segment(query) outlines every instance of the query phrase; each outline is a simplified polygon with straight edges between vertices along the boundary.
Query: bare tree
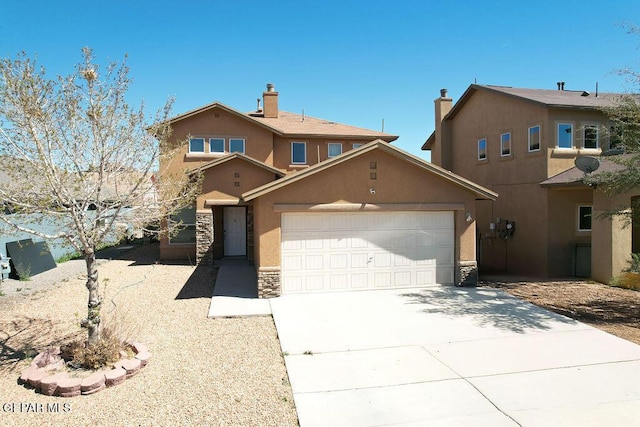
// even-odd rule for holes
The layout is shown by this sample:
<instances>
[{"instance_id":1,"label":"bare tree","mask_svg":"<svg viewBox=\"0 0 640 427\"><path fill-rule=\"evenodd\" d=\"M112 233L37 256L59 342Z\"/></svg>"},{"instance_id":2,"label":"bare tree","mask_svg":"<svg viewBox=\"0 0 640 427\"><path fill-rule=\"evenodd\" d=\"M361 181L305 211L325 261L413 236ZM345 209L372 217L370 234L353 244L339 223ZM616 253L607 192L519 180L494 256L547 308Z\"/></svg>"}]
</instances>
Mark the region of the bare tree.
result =
<instances>
[{"instance_id":1,"label":"bare tree","mask_svg":"<svg viewBox=\"0 0 640 427\"><path fill-rule=\"evenodd\" d=\"M193 200L198 182L183 175L172 175L158 170L161 156L172 156L176 152L167 144L171 131L168 122L171 100L149 121L143 107L132 108L127 102L126 95L131 81L126 61L110 63L103 72L95 62L91 49L84 48L81 62L76 66L75 71L66 77L48 78L45 70L23 52L14 59L0 59L0 163L5 182L0 187L0 201L4 206L0 220L6 227L47 239L64 239L84 257L87 269L88 313L82 324L88 331L89 344L99 340L101 303L95 250L110 235L126 231L122 225L159 233L160 227L150 227ZM45 234L33 225L34 221L54 224L55 232ZM25 224L24 216L29 215L31 223ZM158 182L154 177L161 174L164 180Z\"/></svg>"}]
</instances>

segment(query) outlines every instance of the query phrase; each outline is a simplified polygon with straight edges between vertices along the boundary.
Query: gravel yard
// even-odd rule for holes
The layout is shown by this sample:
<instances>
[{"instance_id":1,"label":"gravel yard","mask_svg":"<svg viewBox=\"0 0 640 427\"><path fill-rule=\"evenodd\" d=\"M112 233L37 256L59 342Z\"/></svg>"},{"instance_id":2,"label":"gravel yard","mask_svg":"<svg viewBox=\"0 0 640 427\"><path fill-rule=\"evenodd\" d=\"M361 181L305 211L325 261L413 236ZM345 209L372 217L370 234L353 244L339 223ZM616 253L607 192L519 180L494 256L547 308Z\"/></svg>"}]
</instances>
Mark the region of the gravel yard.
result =
<instances>
[{"instance_id":1,"label":"gravel yard","mask_svg":"<svg viewBox=\"0 0 640 427\"><path fill-rule=\"evenodd\" d=\"M561 280L508 277L486 277L481 280L480 286L494 287L539 306L590 325L627 340L640 344L640 292L632 290L619 288L595 282L583 280Z\"/></svg>"},{"instance_id":2,"label":"gravel yard","mask_svg":"<svg viewBox=\"0 0 640 427\"><path fill-rule=\"evenodd\" d=\"M68 399L44 396L17 384L17 378L35 353L58 340L80 333L78 321L86 312L87 292L81 277L83 262L77 263L77 267L66 267L65 276L55 284L44 286L38 283L40 274L29 281L2 285L7 295L0 297L0 426L58 425L71 426L97 425L122 426L210 425L281 426L297 425L295 406L272 317L258 317L238 319L207 319L212 287L212 267L156 264L157 246L150 245L128 251L123 258L101 263L99 270L104 297L103 314L116 314L122 325L136 332L135 337L148 346L152 356L150 363L140 373L123 384L92 395ZM24 289L18 292L6 290L19 285Z\"/></svg>"}]
</instances>

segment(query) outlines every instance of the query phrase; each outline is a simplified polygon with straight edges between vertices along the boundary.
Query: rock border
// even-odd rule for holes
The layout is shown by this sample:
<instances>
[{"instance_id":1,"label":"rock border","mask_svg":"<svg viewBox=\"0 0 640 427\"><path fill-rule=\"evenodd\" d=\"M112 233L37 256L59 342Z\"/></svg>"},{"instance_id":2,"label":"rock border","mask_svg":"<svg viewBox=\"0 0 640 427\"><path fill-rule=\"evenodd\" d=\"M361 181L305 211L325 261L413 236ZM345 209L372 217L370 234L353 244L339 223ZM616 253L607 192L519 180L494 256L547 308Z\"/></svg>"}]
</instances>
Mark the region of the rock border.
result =
<instances>
[{"instance_id":1,"label":"rock border","mask_svg":"<svg viewBox=\"0 0 640 427\"><path fill-rule=\"evenodd\" d=\"M151 354L145 344L135 341L127 342L136 354L133 358L129 358L124 355L108 369L99 370L84 378L73 377L66 371L58 371L65 366L60 354L60 347L52 347L38 354L27 368L23 370L19 378L19 383L33 388L39 393L50 396L69 397L94 394L108 387L116 386L139 373L142 368L146 366L151 358Z\"/></svg>"}]
</instances>

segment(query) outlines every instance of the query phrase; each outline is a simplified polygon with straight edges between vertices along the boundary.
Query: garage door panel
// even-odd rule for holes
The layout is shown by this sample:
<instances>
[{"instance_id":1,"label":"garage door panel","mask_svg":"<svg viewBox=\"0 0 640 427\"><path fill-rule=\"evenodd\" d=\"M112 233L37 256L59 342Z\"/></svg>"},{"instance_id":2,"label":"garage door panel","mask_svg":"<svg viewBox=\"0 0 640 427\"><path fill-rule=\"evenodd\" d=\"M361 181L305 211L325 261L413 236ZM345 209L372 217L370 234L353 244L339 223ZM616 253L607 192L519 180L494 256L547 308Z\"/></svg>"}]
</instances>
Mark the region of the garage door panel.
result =
<instances>
[{"instance_id":1,"label":"garage door panel","mask_svg":"<svg viewBox=\"0 0 640 427\"><path fill-rule=\"evenodd\" d=\"M360 268L367 268L369 264L369 257L367 253L354 253L356 254L351 254L351 268L355 269Z\"/></svg>"},{"instance_id":2,"label":"garage door panel","mask_svg":"<svg viewBox=\"0 0 640 427\"><path fill-rule=\"evenodd\" d=\"M345 252L344 254L334 254L330 255L329 269L333 270L337 270L346 269L348 266L348 256Z\"/></svg>"},{"instance_id":3,"label":"garage door panel","mask_svg":"<svg viewBox=\"0 0 640 427\"><path fill-rule=\"evenodd\" d=\"M351 280L350 289L368 289L370 280L368 273L356 273L350 275Z\"/></svg>"},{"instance_id":4,"label":"garage door panel","mask_svg":"<svg viewBox=\"0 0 640 427\"><path fill-rule=\"evenodd\" d=\"M377 272L373 274L374 278L374 287L379 288L390 288L391 286L391 273L389 272Z\"/></svg>"},{"instance_id":5,"label":"garage door panel","mask_svg":"<svg viewBox=\"0 0 640 427\"><path fill-rule=\"evenodd\" d=\"M396 267L410 267L411 265L411 260L408 258L404 256L398 255L394 255L393 258L393 266Z\"/></svg>"},{"instance_id":6,"label":"garage door panel","mask_svg":"<svg viewBox=\"0 0 640 427\"><path fill-rule=\"evenodd\" d=\"M302 292L392 288L430 285L438 283L453 283L454 245L453 212L404 212L360 213L283 213L282 218L282 262L283 292Z\"/></svg>"},{"instance_id":7,"label":"garage door panel","mask_svg":"<svg viewBox=\"0 0 640 427\"><path fill-rule=\"evenodd\" d=\"M299 255L286 255L282 257L282 269L288 271L297 271L303 269L302 257Z\"/></svg>"},{"instance_id":8,"label":"garage door panel","mask_svg":"<svg viewBox=\"0 0 640 427\"><path fill-rule=\"evenodd\" d=\"M330 286L331 290L348 290L349 286L348 274L330 274Z\"/></svg>"},{"instance_id":9,"label":"garage door panel","mask_svg":"<svg viewBox=\"0 0 640 427\"><path fill-rule=\"evenodd\" d=\"M323 290L324 286L324 276L322 275L308 275L304 287L306 291L319 291Z\"/></svg>"},{"instance_id":10,"label":"garage door panel","mask_svg":"<svg viewBox=\"0 0 640 427\"><path fill-rule=\"evenodd\" d=\"M454 280L453 271L451 268L437 267L436 268L436 279L437 283L446 284L453 284Z\"/></svg>"},{"instance_id":11,"label":"garage door panel","mask_svg":"<svg viewBox=\"0 0 640 427\"><path fill-rule=\"evenodd\" d=\"M320 255L308 255L304 257L304 268L308 270L324 270L324 256Z\"/></svg>"},{"instance_id":12,"label":"garage door panel","mask_svg":"<svg viewBox=\"0 0 640 427\"><path fill-rule=\"evenodd\" d=\"M435 268L431 269L427 269L416 271L416 284L419 286L429 285L435 283L436 283L436 279Z\"/></svg>"}]
</instances>

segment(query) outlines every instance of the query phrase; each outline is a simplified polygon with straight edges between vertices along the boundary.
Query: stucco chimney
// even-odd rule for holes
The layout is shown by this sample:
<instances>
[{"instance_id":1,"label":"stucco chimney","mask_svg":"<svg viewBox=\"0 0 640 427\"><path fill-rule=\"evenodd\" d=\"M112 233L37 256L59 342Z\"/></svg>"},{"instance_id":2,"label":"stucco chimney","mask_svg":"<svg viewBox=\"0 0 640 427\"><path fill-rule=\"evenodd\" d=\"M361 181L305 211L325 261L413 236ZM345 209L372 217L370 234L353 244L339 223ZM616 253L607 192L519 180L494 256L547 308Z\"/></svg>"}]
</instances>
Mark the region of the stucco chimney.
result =
<instances>
[{"instance_id":1,"label":"stucco chimney","mask_svg":"<svg viewBox=\"0 0 640 427\"><path fill-rule=\"evenodd\" d=\"M275 87L272 83L267 84L267 90L263 94L263 100L264 118L278 118L278 92L275 91Z\"/></svg>"},{"instance_id":2,"label":"stucco chimney","mask_svg":"<svg viewBox=\"0 0 640 427\"><path fill-rule=\"evenodd\" d=\"M443 134L443 118L452 110L452 98L449 98L447 89L440 89L440 97L434 100L435 108L435 140L431 152L431 162L434 164L445 167L450 167L449 162L450 155L448 155L450 148L446 142L446 135Z\"/></svg>"}]
</instances>

